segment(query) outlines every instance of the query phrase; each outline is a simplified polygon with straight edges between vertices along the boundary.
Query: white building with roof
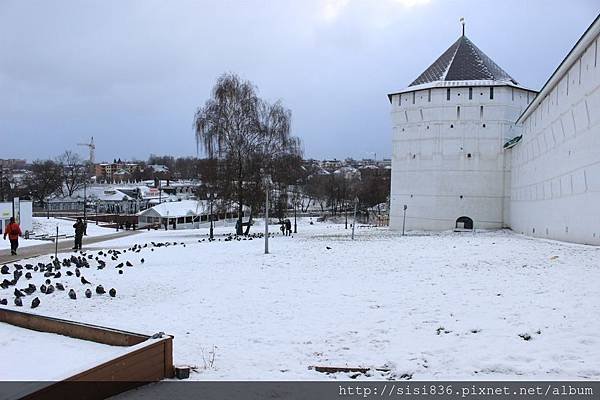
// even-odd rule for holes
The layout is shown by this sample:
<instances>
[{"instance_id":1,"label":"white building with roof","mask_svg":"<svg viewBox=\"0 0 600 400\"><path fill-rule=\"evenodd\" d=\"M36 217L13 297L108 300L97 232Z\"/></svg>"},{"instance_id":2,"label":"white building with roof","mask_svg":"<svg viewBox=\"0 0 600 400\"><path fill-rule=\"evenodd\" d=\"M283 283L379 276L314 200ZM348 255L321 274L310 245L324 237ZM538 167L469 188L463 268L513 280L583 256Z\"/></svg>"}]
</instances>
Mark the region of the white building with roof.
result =
<instances>
[{"instance_id":1,"label":"white building with roof","mask_svg":"<svg viewBox=\"0 0 600 400\"><path fill-rule=\"evenodd\" d=\"M403 228L403 206L407 204L406 229L429 230L444 230L458 227L500 228L504 226L504 214L508 204L503 188L507 173L504 160L503 144L515 134L514 122L535 96L535 92L520 85L463 35L444 52L437 60L406 88L388 96L392 105L393 143L393 155L391 179L391 209L390 224L392 228Z\"/></svg>"},{"instance_id":2,"label":"white building with roof","mask_svg":"<svg viewBox=\"0 0 600 400\"><path fill-rule=\"evenodd\" d=\"M138 222L141 229L149 226L170 229L188 229L197 228L203 223L210 222L211 208L209 200L181 200L161 203L138 213ZM212 209L212 221L234 221L238 215L237 207L233 203L227 206L223 206L214 201ZM244 206L244 213L249 209Z\"/></svg>"},{"instance_id":3,"label":"white building with roof","mask_svg":"<svg viewBox=\"0 0 600 400\"><path fill-rule=\"evenodd\" d=\"M539 93L522 86L473 44L464 34L424 72L406 88L388 95L392 107L393 145L390 227L401 230L406 205L406 229L427 230L444 230L456 228L493 228L510 227L516 231L531 235L577 242L600 244L600 211L596 208L600 201L600 112L600 66L598 62L598 39L600 23L598 17L593 23Z\"/></svg>"}]
</instances>

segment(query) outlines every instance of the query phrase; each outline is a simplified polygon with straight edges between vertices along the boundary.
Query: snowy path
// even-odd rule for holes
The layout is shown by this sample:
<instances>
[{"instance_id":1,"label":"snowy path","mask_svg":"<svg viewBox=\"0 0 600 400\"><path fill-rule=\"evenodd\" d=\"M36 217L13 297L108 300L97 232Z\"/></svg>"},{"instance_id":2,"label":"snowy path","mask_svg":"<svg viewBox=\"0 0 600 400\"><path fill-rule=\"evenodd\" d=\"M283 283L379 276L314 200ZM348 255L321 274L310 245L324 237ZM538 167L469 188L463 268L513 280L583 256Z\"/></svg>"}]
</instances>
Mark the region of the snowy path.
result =
<instances>
[{"instance_id":1,"label":"snowy path","mask_svg":"<svg viewBox=\"0 0 600 400\"><path fill-rule=\"evenodd\" d=\"M175 363L199 366L192 379L236 379L283 380L336 378L307 369L312 365L389 367L390 374L375 374L372 378L411 376L416 379L600 379L600 264L600 248L532 239L506 232L402 236L383 228L359 228L354 243L342 225L303 223L294 238L275 237L270 244L272 255L263 255L263 240L198 243L198 239L206 238L206 231L153 231L102 243L102 247L122 247L153 241L177 241L178 245L125 253L102 270L93 268L83 270L87 280L117 289L117 297L95 296L86 300L82 295L84 289L75 277L63 277L62 282L78 291L78 301L70 300L63 291L41 296L42 304L33 312L149 334L160 330L175 335L174 348ZM134 265L119 275L113 264L130 259ZM12 288L0 291L0 298L8 298L12 308ZM33 283L42 283L42 277L33 277ZM214 345L215 363L209 362Z\"/></svg>"},{"instance_id":2,"label":"snowy path","mask_svg":"<svg viewBox=\"0 0 600 400\"><path fill-rule=\"evenodd\" d=\"M19 247L17 256L12 256L10 253L10 249L6 250L0 250L0 263L4 264L33 257L37 257L49 254L54 254L55 250L55 243L51 242L50 243L46 242L40 243L37 240L38 244L24 247L23 248ZM99 236L84 236L82 240L82 247L87 249L91 245L120 238L138 233L140 231L122 231L117 233L111 230L105 230L105 232L114 232ZM70 252L74 243L74 239L59 240L58 245L58 252L62 253L66 251Z\"/></svg>"},{"instance_id":3,"label":"snowy path","mask_svg":"<svg viewBox=\"0 0 600 400\"><path fill-rule=\"evenodd\" d=\"M59 235L59 242L64 241L73 242L74 230L73 225L75 221L69 219L57 218L33 217L33 231L36 236L47 235L54 237L56 234L56 230L58 227ZM93 237L110 234L116 230L96 225L90 221L87 228L87 237ZM27 247L37 246L54 242L44 240L34 239L26 239L22 237L19 240L19 249L23 249ZM8 254L10 254L10 243L8 239L4 240L0 235L0 254L6 254L2 250L9 249Z\"/></svg>"}]
</instances>

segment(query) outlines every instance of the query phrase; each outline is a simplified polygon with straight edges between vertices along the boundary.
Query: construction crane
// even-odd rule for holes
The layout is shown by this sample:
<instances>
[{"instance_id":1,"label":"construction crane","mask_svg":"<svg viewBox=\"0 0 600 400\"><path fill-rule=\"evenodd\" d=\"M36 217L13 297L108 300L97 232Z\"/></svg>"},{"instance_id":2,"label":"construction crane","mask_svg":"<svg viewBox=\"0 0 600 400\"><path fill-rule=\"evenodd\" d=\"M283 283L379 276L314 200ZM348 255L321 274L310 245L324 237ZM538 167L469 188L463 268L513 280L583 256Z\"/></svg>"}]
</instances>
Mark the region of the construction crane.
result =
<instances>
[{"instance_id":1,"label":"construction crane","mask_svg":"<svg viewBox=\"0 0 600 400\"><path fill-rule=\"evenodd\" d=\"M77 143L78 146L87 146L89 150L89 161L91 165L94 165L95 163L95 146L93 137L91 137L90 143Z\"/></svg>"}]
</instances>

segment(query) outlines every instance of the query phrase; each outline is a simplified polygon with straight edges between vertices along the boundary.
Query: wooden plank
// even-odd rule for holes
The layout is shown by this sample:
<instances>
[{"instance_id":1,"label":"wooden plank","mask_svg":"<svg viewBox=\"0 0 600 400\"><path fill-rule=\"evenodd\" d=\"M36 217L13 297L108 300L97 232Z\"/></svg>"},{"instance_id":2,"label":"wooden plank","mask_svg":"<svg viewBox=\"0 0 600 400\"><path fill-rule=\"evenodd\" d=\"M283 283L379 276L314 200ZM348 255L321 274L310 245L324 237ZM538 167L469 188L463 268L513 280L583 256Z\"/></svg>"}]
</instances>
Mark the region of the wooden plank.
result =
<instances>
[{"instance_id":1,"label":"wooden plank","mask_svg":"<svg viewBox=\"0 0 600 400\"><path fill-rule=\"evenodd\" d=\"M79 339L91 341L103 344L118 346L130 346L138 344L148 339L149 336L98 326L32 314L19 311L1 308L0 311L0 322L5 322L20 327L38 331L59 334Z\"/></svg>"},{"instance_id":2,"label":"wooden plank","mask_svg":"<svg viewBox=\"0 0 600 400\"><path fill-rule=\"evenodd\" d=\"M173 359L173 336L164 336L163 338L77 374L63 381L51 384L22 397L29 400L52 399L69 399L100 400L145 384L174 376ZM0 309L0 321L28 329L44 332L60 334L79 339L92 341L104 344L120 346L130 346L142 343L151 338L148 336L104 327L21 312L12 310Z\"/></svg>"},{"instance_id":3,"label":"wooden plank","mask_svg":"<svg viewBox=\"0 0 600 400\"><path fill-rule=\"evenodd\" d=\"M90 380L96 381L103 380L135 380L136 368L141 366L145 368L152 363L160 365L160 380L164 375L164 340L150 345L118 357L114 359L73 376L68 379L73 381Z\"/></svg>"},{"instance_id":4,"label":"wooden plank","mask_svg":"<svg viewBox=\"0 0 600 400\"><path fill-rule=\"evenodd\" d=\"M391 370L388 368L377 368L355 367L345 367L323 366L312 366L308 369L313 369L318 372L327 373L350 372L354 372L365 373L373 369L377 371L387 372Z\"/></svg>"},{"instance_id":5,"label":"wooden plank","mask_svg":"<svg viewBox=\"0 0 600 400\"><path fill-rule=\"evenodd\" d=\"M28 395L22 398L29 400L56 399L71 399L100 400L151 382L155 382L165 378L165 344L172 341L172 337L166 337L162 340L114 359L69 378L64 381L56 383Z\"/></svg>"},{"instance_id":6,"label":"wooden plank","mask_svg":"<svg viewBox=\"0 0 600 400\"><path fill-rule=\"evenodd\" d=\"M164 376L164 369L162 365L162 356L158 355L148 355L144 354L141 358L123 360L118 363L111 363L100 368L94 368L93 371L83 374L74 379L69 378L69 380L76 381L156 381L161 380Z\"/></svg>"},{"instance_id":7,"label":"wooden plank","mask_svg":"<svg viewBox=\"0 0 600 400\"><path fill-rule=\"evenodd\" d=\"M164 376L167 378L173 378L174 376L173 351L173 341L174 337L170 335L164 343Z\"/></svg>"}]
</instances>

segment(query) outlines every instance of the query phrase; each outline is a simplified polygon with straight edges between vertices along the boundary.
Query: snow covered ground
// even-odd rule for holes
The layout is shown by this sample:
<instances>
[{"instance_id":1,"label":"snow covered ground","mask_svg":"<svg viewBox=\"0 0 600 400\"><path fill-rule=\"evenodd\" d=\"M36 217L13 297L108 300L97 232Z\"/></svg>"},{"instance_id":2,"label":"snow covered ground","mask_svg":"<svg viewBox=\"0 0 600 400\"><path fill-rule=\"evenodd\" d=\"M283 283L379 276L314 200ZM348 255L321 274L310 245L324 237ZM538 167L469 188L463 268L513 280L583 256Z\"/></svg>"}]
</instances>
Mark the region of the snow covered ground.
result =
<instances>
[{"instance_id":1,"label":"snow covered ground","mask_svg":"<svg viewBox=\"0 0 600 400\"><path fill-rule=\"evenodd\" d=\"M150 231L104 243L87 252L97 255L97 250L109 248L125 249L134 244L169 241L178 245L144 248L137 254L128 249L116 262L107 257L107 267L98 271L94 259L82 273L89 282L118 289L115 299L105 295L85 299L79 278L64 275L59 280L77 292L78 300L70 300L65 291L46 295L36 293L43 303L32 312L148 334L163 331L174 335L174 363L198 366L190 379L241 380L288 380L349 378L348 374L326 375L310 370L309 366L386 367L390 372L372 373L359 379L407 378L418 379L600 379L600 371L600 248L534 239L504 231L468 233L415 234L403 237L384 228L357 228L357 240L352 241L343 224L317 223L310 225L304 219L293 237L276 236L270 240L271 255L263 255L263 240L222 241L206 242L207 229L180 231ZM12 287L0 293L13 306ZM115 265L129 259L134 266L115 269ZM40 285L44 278L35 273L31 282ZM232 228L216 228L219 235ZM47 256L32 261L50 261ZM262 226L255 226L254 232L262 231Z\"/></svg>"},{"instance_id":2,"label":"snow covered ground","mask_svg":"<svg viewBox=\"0 0 600 400\"><path fill-rule=\"evenodd\" d=\"M36 236L47 235L53 236L56 235L56 228L59 227L59 237L69 236L70 237L74 236L74 230L73 225L76 221L59 218L33 217L33 231ZM110 234L116 231L113 229L95 225L93 222L88 222L87 232L87 236L96 236ZM19 247L25 247L47 243L49 242L45 240L33 239L28 240L23 237L22 236L19 240ZM10 243L7 236L7 240L0 240L0 249L10 249Z\"/></svg>"}]
</instances>

